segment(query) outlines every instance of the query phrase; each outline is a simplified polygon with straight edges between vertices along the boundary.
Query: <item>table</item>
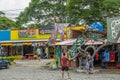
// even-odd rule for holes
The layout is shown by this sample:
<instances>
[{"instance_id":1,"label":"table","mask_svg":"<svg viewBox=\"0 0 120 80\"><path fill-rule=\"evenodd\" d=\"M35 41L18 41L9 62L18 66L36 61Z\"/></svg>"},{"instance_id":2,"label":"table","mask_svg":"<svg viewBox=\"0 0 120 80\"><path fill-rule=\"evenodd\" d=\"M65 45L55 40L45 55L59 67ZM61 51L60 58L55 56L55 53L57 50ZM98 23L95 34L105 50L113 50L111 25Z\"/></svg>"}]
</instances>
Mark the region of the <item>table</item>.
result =
<instances>
[{"instance_id":1,"label":"table","mask_svg":"<svg viewBox=\"0 0 120 80\"><path fill-rule=\"evenodd\" d=\"M34 54L26 54L26 57L30 60L34 59Z\"/></svg>"}]
</instances>

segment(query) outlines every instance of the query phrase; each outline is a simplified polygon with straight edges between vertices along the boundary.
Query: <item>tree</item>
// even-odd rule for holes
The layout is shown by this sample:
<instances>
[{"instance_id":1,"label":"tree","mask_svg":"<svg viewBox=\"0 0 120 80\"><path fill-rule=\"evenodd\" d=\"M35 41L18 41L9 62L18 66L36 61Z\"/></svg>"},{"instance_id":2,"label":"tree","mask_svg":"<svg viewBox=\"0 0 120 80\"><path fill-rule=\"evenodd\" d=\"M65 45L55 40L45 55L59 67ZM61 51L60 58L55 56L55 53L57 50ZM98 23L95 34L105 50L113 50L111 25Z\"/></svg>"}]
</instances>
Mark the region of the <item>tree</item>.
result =
<instances>
[{"instance_id":1,"label":"tree","mask_svg":"<svg viewBox=\"0 0 120 80\"><path fill-rule=\"evenodd\" d=\"M69 22L70 20L72 24L76 24L78 25L80 20L85 20L86 23L90 25L92 23L96 21L99 21L103 23L105 27L106 25L106 17L108 17L119 16L120 14L120 0L67 0L67 7L68 13L70 17L69 18Z\"/></svg>"},{"instance_id":2,"label":"tree","mask_svg":"<svg viewBox=\"0 0 120 80\"><path fill-rule=\"evenodd\" d=\"M0 16L5 15L5 13L1 11L0 12Z\"/></svg>"},{"instance_id":3,"label":"tree","mask_svg":"<svg viewBox=\"0 0 120 80\"><path fill-rule=\"evenodd\" d=\"M0 17L0 30L13 29L17 29L22 27L23 26L19 26L13 21L12 20L5 17Z\"/></svg>"},{"instance_id":4,"label":"tree","mask_svg":"<svg viewBox=\"0 0 120 80\"><path fill-rule=\"evenodd\" d=\"M120 15L120 0L104 0L102 3L102 9L104 9L103 14L106 15L107 17L111 17L118 16ZM106 14L104 14L104 13L105 13Z\"/></svg>"},{"instance_id":5,"label":"tree","mask_svg":"<svg viewBox=\"0 0 120 80\"><path fill-rule=\"evenodd\" d=\"M101 22L106 26L106 17L120 16L118 15L120 15L119 10L120 12L120 1L118 0L31 0L31 4L30 2L29 7L26 8L25 11L21 12L21 13L18 18L17 23L22 24L31 23L29 22L34 22L34 24L36 24L41 27L41 26L45 26L49 27L49 26L51 27L53 23L52 22L53 17L56 16L56 22L61 23L66 23L66 22L71 24L72 25L79 25L80 21L83 20L84 22L84 24L90 25L92 23L96 21L100 21Z\"/></svg>"},{"instance_id":6,"label":"tree","mask_svg":"<svg viewBox=\"0 0 120 80\"><path fill-rule=\"evenodd\" d=\"M43 25L43 24L47 26L52 26L51 23L52 25L52 20L55 15L57 19L56 18L57 22L63 22L67 21L65 19L66 16L65 5L64 6L65 2L64 0L31 0L31 4L30 2L29 7L26 8L25 11L21 12L21 13L18 18L17 23L24 24L31 22L35 22L33 23L38 24Z\"/></svg>"}]
</instances>

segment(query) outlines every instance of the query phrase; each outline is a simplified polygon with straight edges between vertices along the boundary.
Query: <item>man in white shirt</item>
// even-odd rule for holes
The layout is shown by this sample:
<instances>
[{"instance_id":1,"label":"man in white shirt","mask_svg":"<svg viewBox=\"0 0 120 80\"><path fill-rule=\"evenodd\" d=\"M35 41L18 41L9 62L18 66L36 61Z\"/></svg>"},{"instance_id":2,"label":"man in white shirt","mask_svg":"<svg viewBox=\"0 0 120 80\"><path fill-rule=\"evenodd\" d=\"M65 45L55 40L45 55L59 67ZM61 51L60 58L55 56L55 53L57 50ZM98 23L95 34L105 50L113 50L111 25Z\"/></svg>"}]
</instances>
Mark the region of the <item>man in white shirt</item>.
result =
<instances>
[{"instance_id":1,"label":"man in white shirt","mask_svg":"<svg viewBox=\"0 0 120 80\"><path fill-rule=\"evenodd\" d=\"M48 58L48 48L47 46L45 52L46 50L46 58Z\"/></svg>"},{"instance_id":2,"label":"man in white shirt","mask_svg":"<svg viewBox=\"0 0 120 80\"><path fill-rule=\"evenodd\" d=\"M40 61L41 57L41 50L38 46L37 51L37 53L39 61Z\"/></svg>"}]
</instances>

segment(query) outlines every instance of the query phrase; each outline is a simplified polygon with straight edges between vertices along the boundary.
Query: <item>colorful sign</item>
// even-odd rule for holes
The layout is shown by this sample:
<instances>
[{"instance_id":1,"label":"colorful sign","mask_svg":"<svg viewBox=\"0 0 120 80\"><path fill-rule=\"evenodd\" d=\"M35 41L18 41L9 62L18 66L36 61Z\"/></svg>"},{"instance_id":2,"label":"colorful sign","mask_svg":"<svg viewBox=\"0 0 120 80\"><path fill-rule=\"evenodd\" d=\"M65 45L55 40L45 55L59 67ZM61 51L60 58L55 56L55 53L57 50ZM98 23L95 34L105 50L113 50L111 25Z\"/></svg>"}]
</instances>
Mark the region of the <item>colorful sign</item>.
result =
<instances>
[{"instance_id":1,"label":"colorful sign","mask_svg":"<svg viewBox=\"0 0 120 80\"><path fill-rule=\"evenodd\" d=\"M120 37L120 17L114 17L112 18L107 18L107 34L108 40L109 42L113 42L116 43L117 42L119 37Z\"/></svg>"},{"instance_id":2,"label":"colorful sign","mask_svg":"<svg viewBox=\"0 0 120 80\"><path fill-rule=\"evenodd\" d=\"M28 29L26 30L18 30L19 39L20 38L35 38L36 36L36 29Z\"/></svg>"},{"instance_id":3,"label":"colorful sign","mask_svg":"<svg viewBox=\"0 0 120 80\"><path fill-rule=\"evenodd\" d=\"M85 26L74 26L70 28L73 30L85 30Z\"/></svg>"},{"instance_id":4,"label":"colorful sign","mask_svg":"<svg viewBox=\"0 0 120 80\"><path fill-rule=\"evenodd\" d=\"M101 22L95 22L91 24L91 28L93 31L97 31L102 32L103 30L103 26Z\"/></svg>"},{"instance_id":5,"label":"colorful sign","mask_svg":"<svg viewBox=\"0 0 120 80\"><path fill-rule=\"evenodd\" d=\"M39 34L50 34L54 32L54 28L39 28Z\"/></svg>"}]
</instances>

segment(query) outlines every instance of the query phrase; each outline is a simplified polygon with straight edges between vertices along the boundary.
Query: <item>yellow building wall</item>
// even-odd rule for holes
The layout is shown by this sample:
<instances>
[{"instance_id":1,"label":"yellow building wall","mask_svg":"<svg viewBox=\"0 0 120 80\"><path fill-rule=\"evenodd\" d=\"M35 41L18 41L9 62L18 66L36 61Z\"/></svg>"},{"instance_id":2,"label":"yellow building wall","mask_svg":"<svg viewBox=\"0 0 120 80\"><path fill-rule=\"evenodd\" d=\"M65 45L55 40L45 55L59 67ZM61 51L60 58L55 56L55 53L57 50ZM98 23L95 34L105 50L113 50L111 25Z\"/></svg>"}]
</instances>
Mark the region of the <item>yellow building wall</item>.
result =
<instances>
[{"instance_id":1,"label":"yellow building wall","mask_svg":"<svg viewBox=\"0 0 120 80\"><path fill-rule=\"evenodd\" d=\"M39 29L36 29L36 38L39 39L49 39L51 35L52 34L39 34ZM60 35L58 33L57 38L60 38Z\"/></svg>"},{"instance_id":2,"label":"yellow building wall","mask_svg":"<svg viewBox=\"0 0 120 80\"><path fill-rule=\"evenodd\" d=\"M18 30L11 30L11 40L21 40L25 39L26 40L30 40L35 39L33 40L38 39L49 39L51 34L39 34L39 30L37 28L36 31L36 38L19 38L18 34ZM57 38L60 38L60 35L57 35Z\"/></svg>"},{"instance_id":3,"label":"yellow building wall","mask_svg":"<svg viewBox=\"0 0 120 80\"><path fill-rule=\"evenodd\" d=\"M49 39L51 34L39 34L39 29L36 29L36 38L24 38L22 39L29 39L27 40L32 39ZM82 30L80 29L85 30L85 27L83 26L75 26L73 27L68 27L64 28L64 31L67 32L73 30ZM11 40L17 40L21 40L22 38L21 38L19 39L18 32L18 30L11 30ZM66 34L64 36L65 38L69 36L70 35ZM60 37L59 33L57 36L58 40ZM71 34L71 33L70 32L70 34Z\"/></svg>"},{"instance_id":4,"label":"yellow building wall","mask_svg":"<svg viewBox=\"0 0 120 80\"><path fill-rule=\"evenodd\" d=\"M18 34L18 30L11 30L11 40L18 40L19 39Z\"/></svg>"},{"instance_id":5,"label":"yellow building wall","mask_svg":"<svg viewBox=\"0 0 120 80\"><path fill-rule=\"evenodd\" d=\"M85 26L73 26L75 27L71 27L71 30L85 30Z\"/></svg>"},{"instance_id":6,"label":"yellow building wall","mask_svg":"<svg viewBox=\"0 0 120 80\"><path fill-rule=\"evenodd\" d=\"M50 34L39 34L39 30L37 28L36 31L36 38L39 39L49 39L50 38Z\"/></svg>"}]
</instances>

